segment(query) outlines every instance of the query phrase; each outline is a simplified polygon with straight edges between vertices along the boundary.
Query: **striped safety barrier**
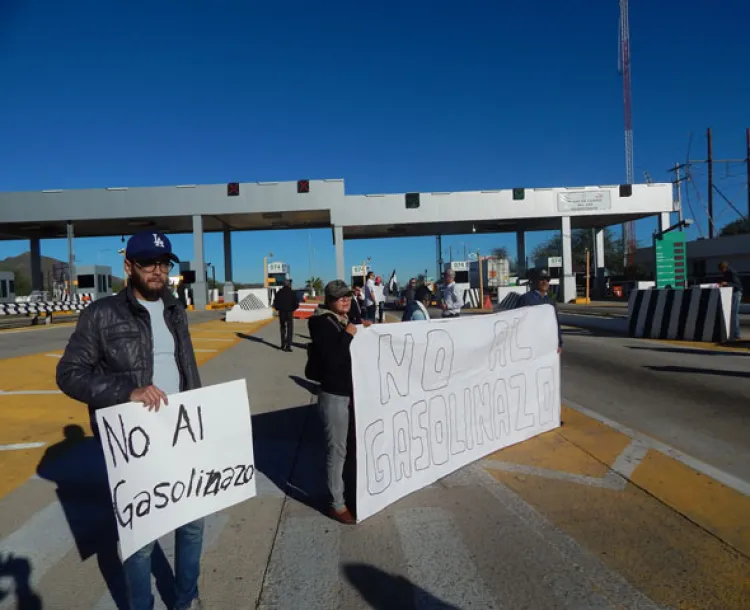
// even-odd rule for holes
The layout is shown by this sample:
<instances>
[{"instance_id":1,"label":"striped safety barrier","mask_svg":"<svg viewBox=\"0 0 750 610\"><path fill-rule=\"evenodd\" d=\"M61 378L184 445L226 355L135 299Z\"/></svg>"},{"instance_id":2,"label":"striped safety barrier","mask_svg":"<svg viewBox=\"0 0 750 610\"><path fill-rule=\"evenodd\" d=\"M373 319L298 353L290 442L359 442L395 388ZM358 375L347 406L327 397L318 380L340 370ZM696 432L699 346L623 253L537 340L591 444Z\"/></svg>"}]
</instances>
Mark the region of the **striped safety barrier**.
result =
<instances>
[{"instance_id":1,"label":"striped safety barrier","mask_svg":"<svg viewBox=\"0 0 750 610\"><path fill-rule=\"evenodd\" d=\"M510 292L495 308L495 310L504 310L515 309L518 305L518 303L522 296L521 294L514 292Z\"/></svg>"},{"instance_id":2,"label":"striped safety barrier","mask_svg":"<svg viewBox=\"0 0 750 610\"><path fill-rule=\"evenodd\" d=\"M629 336L639 338L666 339L705 342L719 342L727 340L731 307L731 288L691 288L686 290L654 289L633 291L630 296L628 311L629 317Z\"/></svg>"},{"instance_id":3,"label":"striped safety barrier","mask_svg":"<svg viewBox=\"0 0 750 610\"><path fill-rule=\"evenodd\" d=\"M0 315L22 315L74 311L80 311L86 308L90 303L90 301L79 302L65 301L52 301L50 302L28 302L6 303L0 303Z\"/></svg>"},{"instance_id":4,"label":"striped safety barrier","mask_svg":"<svg viewBox=\"0 0 750 610\"><path fill-rule=\"evenodd\" d=\"M481 304L480 305L480 300L479 289L468 289L464 291L463 306L471 308L479 308Z\"/></svg>"},{"instance_id":5,"label":"striped safety barrier","mask_svg":"<svg viewBox=\"0 0 750 610\"><path fill-rule=\"evenodd\" d=\"M293 317L297 319L306 319L311 317L320 304L320 303L312 301L307 301L309 302L304 302L299 305L298 309L294 311Z\"/></svg>"}]
</instances>

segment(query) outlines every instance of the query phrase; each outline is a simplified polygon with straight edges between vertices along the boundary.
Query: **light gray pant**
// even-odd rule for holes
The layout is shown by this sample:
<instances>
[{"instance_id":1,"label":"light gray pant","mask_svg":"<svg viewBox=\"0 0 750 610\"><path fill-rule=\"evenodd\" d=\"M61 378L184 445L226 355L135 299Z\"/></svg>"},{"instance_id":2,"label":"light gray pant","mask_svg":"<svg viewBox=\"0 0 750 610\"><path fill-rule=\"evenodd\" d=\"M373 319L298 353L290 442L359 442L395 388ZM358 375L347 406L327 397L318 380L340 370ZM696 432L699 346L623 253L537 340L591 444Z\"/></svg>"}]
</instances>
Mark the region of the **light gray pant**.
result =
<instances>
[{"instance_id":1,"label":"light gray pant","mask_svg":"<svg viewBox=\"0 0 750 610\"><path fill-rule=\"evenodd\" d=\"M347 442L349 426L349 409L350 397L319 392L318 397L318 404L325 431L327 443L327 478L328 486L332 499L332 507L338 511L345 509L343 472L347 450Z\"/></svg>"}]
</instances>

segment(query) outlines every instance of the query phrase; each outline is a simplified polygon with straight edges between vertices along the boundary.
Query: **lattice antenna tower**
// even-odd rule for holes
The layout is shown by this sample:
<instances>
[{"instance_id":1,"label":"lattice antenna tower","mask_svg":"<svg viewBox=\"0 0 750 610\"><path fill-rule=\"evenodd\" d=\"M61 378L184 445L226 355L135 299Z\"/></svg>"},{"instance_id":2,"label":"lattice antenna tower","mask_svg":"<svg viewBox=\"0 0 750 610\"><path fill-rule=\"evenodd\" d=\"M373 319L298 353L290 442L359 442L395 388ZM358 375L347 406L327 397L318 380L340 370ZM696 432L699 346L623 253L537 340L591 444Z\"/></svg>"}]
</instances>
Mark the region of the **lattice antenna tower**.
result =
<instances>
[{"instance_id":1,"label":"lattice antenna tower","mask_svg":"<svg viewBox=\"0 0 750 610\"><path fill-rule=\"evenodd\" d=\"M625 144L626 184L633 184L634 180L633 141L632 114L631 83L630 45L628 9L628 0L619 0L620 15L619 22L619 38L618 71L622 76L623 89L624 124ZM626 268L632 265L636 244L635 224L632 220L623 224L624 262Z\"/></svg>"}]
</instances>

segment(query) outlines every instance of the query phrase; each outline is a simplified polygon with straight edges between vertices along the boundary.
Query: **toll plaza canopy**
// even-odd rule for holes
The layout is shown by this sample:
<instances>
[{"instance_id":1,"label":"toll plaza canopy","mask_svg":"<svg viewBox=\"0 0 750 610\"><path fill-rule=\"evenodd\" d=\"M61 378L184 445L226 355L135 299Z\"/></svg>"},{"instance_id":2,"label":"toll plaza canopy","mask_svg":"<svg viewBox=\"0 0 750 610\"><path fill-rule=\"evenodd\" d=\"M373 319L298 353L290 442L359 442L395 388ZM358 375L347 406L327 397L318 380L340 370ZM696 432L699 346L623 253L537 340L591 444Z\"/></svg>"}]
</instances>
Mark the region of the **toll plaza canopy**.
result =
<instances>
[{"instance_id":1,"label":"toll plaza canopy","mask_svg":"<svg viewBox=\"0 0 750 610\"><path fill-rule=\"evenodd\" d=\"M483 233L516 232L520 261L525 260L525 231L562 230L565 299L575 291L570 246L570 231L577 228L599 228L659 215L662 229L669 225L669 213L675 211L670 183L626 185L388 194L346 195L343 179L149 187L115 187L95 189L0 192L0 239L30 239L33 264L38 255L40 239L67 237L71 229L77 237L128 235L143 229L172 233L194 233L194 269L199 280L194 287L196 308L203 304L204 278L203 233L224 232L226 281L231 281L231 231L240 231L331 227L333 231L338 277L344 277L344 239ZM603 233L597 238L598 264L603 269Z\"/></svg>"}]
</instances>

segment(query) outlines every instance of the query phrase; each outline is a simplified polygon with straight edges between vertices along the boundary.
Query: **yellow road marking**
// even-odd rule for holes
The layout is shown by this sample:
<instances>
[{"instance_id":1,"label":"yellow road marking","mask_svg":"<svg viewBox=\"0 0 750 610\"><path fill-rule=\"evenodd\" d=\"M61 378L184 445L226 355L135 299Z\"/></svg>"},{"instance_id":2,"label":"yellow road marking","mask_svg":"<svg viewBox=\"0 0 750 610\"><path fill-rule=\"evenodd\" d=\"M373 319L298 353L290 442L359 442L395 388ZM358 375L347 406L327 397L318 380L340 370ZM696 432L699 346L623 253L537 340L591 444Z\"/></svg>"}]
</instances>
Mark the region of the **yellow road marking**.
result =
<instances>
[{"instance_id":1,"label":"yellow road marking","mask_svg":"<svg viewBox=\"0 0 750 610\"><path fill-rule=\"evenodd\" d=\"M662 339L643 339L649 342L667 344L689 349L712 351L743 354L750 352L750 348L739 346L734 347L730 345L712 343L700 342L682 341Z\"/></svg>"},{"instance_id":2,"label":"yellow road marking","mask_svg":"<svg viewBox=\"0 0 750 610\"><path fill-rule=\"evenodd\" d=\"M492 454L491 459L521 466L514 471L495 467L489 461L484 467L492 476L510 487L583 545L601 556L602 560L659 603L679 608L732 610L746 607L750 590L750 497L717 481L654 449L648 450L621 490L604 485L592 485L591 477L602 477L631 443L632 438L585 414L563 407L562 428ZM575 475L563 478L557 472Z\"/></svg>"},{"instance_id":3,"label":"yellow road marking","mask_svg":"<svg viewBox=\"0 0 750 610\"><path fill-rule=\"evenodd\" d=\"M61 394L51 395L0 395L0 445L30 442L45 442L48 446L58 442L62 439L61 428L69 424L80 425L87 435L91 434L87 407ZM0 360L0 369L3 374L0 380L0 390L11 391L57 390L55 375L58 359L47 356L58 351ZM0 498L25 482L33 474L47 446L43 447L0 452ZM236 332L251 334L266 325L267 321L243 325L237 324L227 325L219 320L191 326L191 334L207 332L231 341L200 342L200 348L213 350L196 352L196 361L200 366L241 341Z\"/></svg>"}]
</instances>

